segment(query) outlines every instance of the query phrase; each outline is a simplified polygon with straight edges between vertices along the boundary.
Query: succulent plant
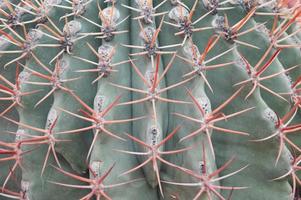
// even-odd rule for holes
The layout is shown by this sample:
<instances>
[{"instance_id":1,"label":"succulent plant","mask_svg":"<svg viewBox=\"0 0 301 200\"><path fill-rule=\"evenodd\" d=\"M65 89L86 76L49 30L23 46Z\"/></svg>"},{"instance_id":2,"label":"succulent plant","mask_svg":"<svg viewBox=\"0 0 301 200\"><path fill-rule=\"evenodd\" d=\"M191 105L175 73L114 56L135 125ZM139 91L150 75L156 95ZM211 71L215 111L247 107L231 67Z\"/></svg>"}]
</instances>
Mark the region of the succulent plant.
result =
<instances>
[{"instance_id":1,"label":"succulent plant","mask_svg":"<svg viewBox=\"0 0 301 200\"><path fill-rule=\"evenodd\" d=\"M301 114L301 30L300 23L301 11L299 2L276 0L261 1L251 0L184 0L0 0L0 192L0 199L41 200L86 199L120 199L125 200L146 199L195 200L199 199L238 200L297 200L301 198Z\"/></svg>"}]
</instances>

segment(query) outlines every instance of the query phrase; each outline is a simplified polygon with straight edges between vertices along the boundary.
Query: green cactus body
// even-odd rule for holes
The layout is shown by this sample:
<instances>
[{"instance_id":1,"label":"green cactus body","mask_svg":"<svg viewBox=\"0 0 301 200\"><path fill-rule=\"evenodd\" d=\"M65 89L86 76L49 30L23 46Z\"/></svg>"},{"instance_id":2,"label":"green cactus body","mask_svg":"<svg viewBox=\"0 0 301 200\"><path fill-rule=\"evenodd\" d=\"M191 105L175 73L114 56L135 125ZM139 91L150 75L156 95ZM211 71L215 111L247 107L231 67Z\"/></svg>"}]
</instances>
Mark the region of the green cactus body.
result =
<instances>
[{"instance_id":1,"label":"green cactus body","mask_svg":"<svg viewBox=\"0 0 301 200\"><path fill-rule=\"evenodd\" d=\"M2 0L0 4L0 189L0 199L41 200L87 199L146 200L164 199L177 200L242 200L300 200L301 179L301 120L300 116L301 100L301 52L300 5L280 1L163 0Z\"/></svg>"}]
</instances>

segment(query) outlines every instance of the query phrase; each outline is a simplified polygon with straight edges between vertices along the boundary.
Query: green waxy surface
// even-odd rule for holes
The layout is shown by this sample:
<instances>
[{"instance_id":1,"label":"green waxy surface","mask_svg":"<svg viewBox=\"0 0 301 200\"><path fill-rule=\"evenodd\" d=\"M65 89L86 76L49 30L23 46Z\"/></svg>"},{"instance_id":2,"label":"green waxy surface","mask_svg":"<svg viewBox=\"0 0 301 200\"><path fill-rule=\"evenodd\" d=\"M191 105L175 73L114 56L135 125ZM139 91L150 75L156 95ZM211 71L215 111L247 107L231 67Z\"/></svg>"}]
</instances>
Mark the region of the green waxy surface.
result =
<instances>
[{"instance_id":1,"label":"green waxy surface","mask_svg":"<svg viewBox=\"0 0 301 200\"><path fill-rule=\"evenodd\" d=\"M90 161L91 167L96 162L101 160L101 168L99 173L102 174L106 172L110 167L114 165L113 169L109 176L105 180L104 184L114 184L129 181L135 179L142 178L142 180L132 183L129 185L124 185L108 191L109 196L113 199L140 199L135 194L139 192L144 193L144 198L149 200L157 198L157 190L151 188L143 177L142 169L140 169L133 173L121 176L119 175L127 170L137 166L139 164L135 156L121 153L115 150L121 150L134 151L133 144L131 141L123 141L109 136L101 131L98 135L91 154ZM98 86L94 102L94 110L97 111L100 107L102 111L117 98L118 98L121 93L119 103L131 101L132 97L130 92L116 87L110 84L112 83L128 87L131 87L131 67L128 62L118 66L112 67L119 72L112 72L107 76L102 78L97 82ZM103 45L109 45L116 48L116 50L111 61L111 64L117 63L128 60L127 52L130 50L120 46L120 44L127 44L130 42L130 38L128 34L121 34L119 35L115 35L112 40L107 42L103 40ZM105 117L106 120L131 119L131 105L124 105L112 109ZM105 126L109 131L122 138L126 138L125 133L132 134L132 126L130 121L126 123L120 123ZM117 3L116 8L120 12L120 17L119 21L129 15L129 10ZM117 30L126 30L129 25L129 20L128 20L119 25ZM125 198L124 193L125 189L128 194ZM141 116L133 116L137 118ZM122 48L122 51L117 49Z\"/></svg>"},{"instance_id":2,"label":"green waxy surface","mask_svg":"<svg viewBox=\"0 0 301 200\"><path fill-rule=\"evenodd\" d=\"M132 133L134 137L138 138L148 144L150 144L154 141L158 144L166 135L167 125L168 121L167 112L167 104L160 100L154 99L154 103L150 100L137 104L133 104L132 110L133 116L145 115L147 117L142 121L136 121L132 123ZM153 56L153 63L149 55L133 56L134 60L134 63L147 81L152 84L149 77L153 76L156 69L156 65L158 64L158 77L163 71L162 57L163 56L157 54ZM137 23L131 23L131 45L142 46L144 45L143 37L152 38L150 32L147 28L157 29L160 23L152 23L148 24L141 20L143 31ZM153 168L153 161L151 161L143 167L143 171L149 184L154 188L158 186L158 179ZM150 89L143 81L132 66L132 87L140 89L148 92ZM139 144L135 143L134 146L135 151L140 152L146 152L148 149ZM133 92L132 100L138 100L146 97L146 95ZM164 78L162 79L156 89L160 90L166 87ZM131 48L131 54L146 51L145 49L139 49ZM142 164L149 156L139 156L138 159ZM137 8L139 6L133 1L131 1L131 6ZM164 92L159 94L160 97L166 98L166 92ZM132 17L138 17L137 12L132 11ZM160 63L157 63L156 56L160 56ZM162 164L158 162L158 169L160 170ZM157 122L155 119L155 115L154 110L156 110ZM155 45L158 45L158 40L156 38ZM156 108L152 108L154 104ZM161 51L158 48L157 51Z\"/></svg>"}]
</instances>

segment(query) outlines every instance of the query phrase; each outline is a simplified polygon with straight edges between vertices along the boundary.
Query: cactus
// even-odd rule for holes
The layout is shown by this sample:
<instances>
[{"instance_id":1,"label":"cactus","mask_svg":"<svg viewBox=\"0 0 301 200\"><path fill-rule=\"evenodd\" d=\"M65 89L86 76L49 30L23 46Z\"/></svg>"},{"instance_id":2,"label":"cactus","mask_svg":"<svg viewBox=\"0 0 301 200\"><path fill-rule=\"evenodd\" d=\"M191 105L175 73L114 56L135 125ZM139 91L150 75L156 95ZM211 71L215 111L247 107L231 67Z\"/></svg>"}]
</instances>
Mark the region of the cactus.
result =
<instances>
[{"instance_id":1,"label":"cactus","mask_svg":"<svg viewBox=\"0 0 301 200\"><path fill-rule=\"evenodd\" d=\"M273 0L269 1L203 0L40 0L1 0L0 5L0 178L0 199L40 200L85 199L167 199L270 200L296 200L301 198L301 92L301 45L300 4L292 1Z\"/></svg>"}]
</instances>

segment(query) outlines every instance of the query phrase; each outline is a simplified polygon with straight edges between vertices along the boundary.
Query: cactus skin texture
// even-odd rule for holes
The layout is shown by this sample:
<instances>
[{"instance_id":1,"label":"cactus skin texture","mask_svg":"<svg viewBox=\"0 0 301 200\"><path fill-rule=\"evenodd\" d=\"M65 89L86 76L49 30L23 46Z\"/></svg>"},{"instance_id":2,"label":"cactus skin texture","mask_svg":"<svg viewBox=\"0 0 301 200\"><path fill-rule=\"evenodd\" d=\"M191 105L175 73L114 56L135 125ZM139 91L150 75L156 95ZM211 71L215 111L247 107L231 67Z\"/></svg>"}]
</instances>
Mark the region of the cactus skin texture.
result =
<instances>
[{"instance_id":1,"label":"cactus skin texture","mask_svg":"<svg viewBox=\"0 0 301 200\"><path fill-rule=\"evenodd\" d=\"M0 0L0 199L41 200L86 200L90 199L123 200L199 200L301 200L301 6L298 2L277 0L265 1L239 0L67 0Z\"/></svg>"}]
</instances>

